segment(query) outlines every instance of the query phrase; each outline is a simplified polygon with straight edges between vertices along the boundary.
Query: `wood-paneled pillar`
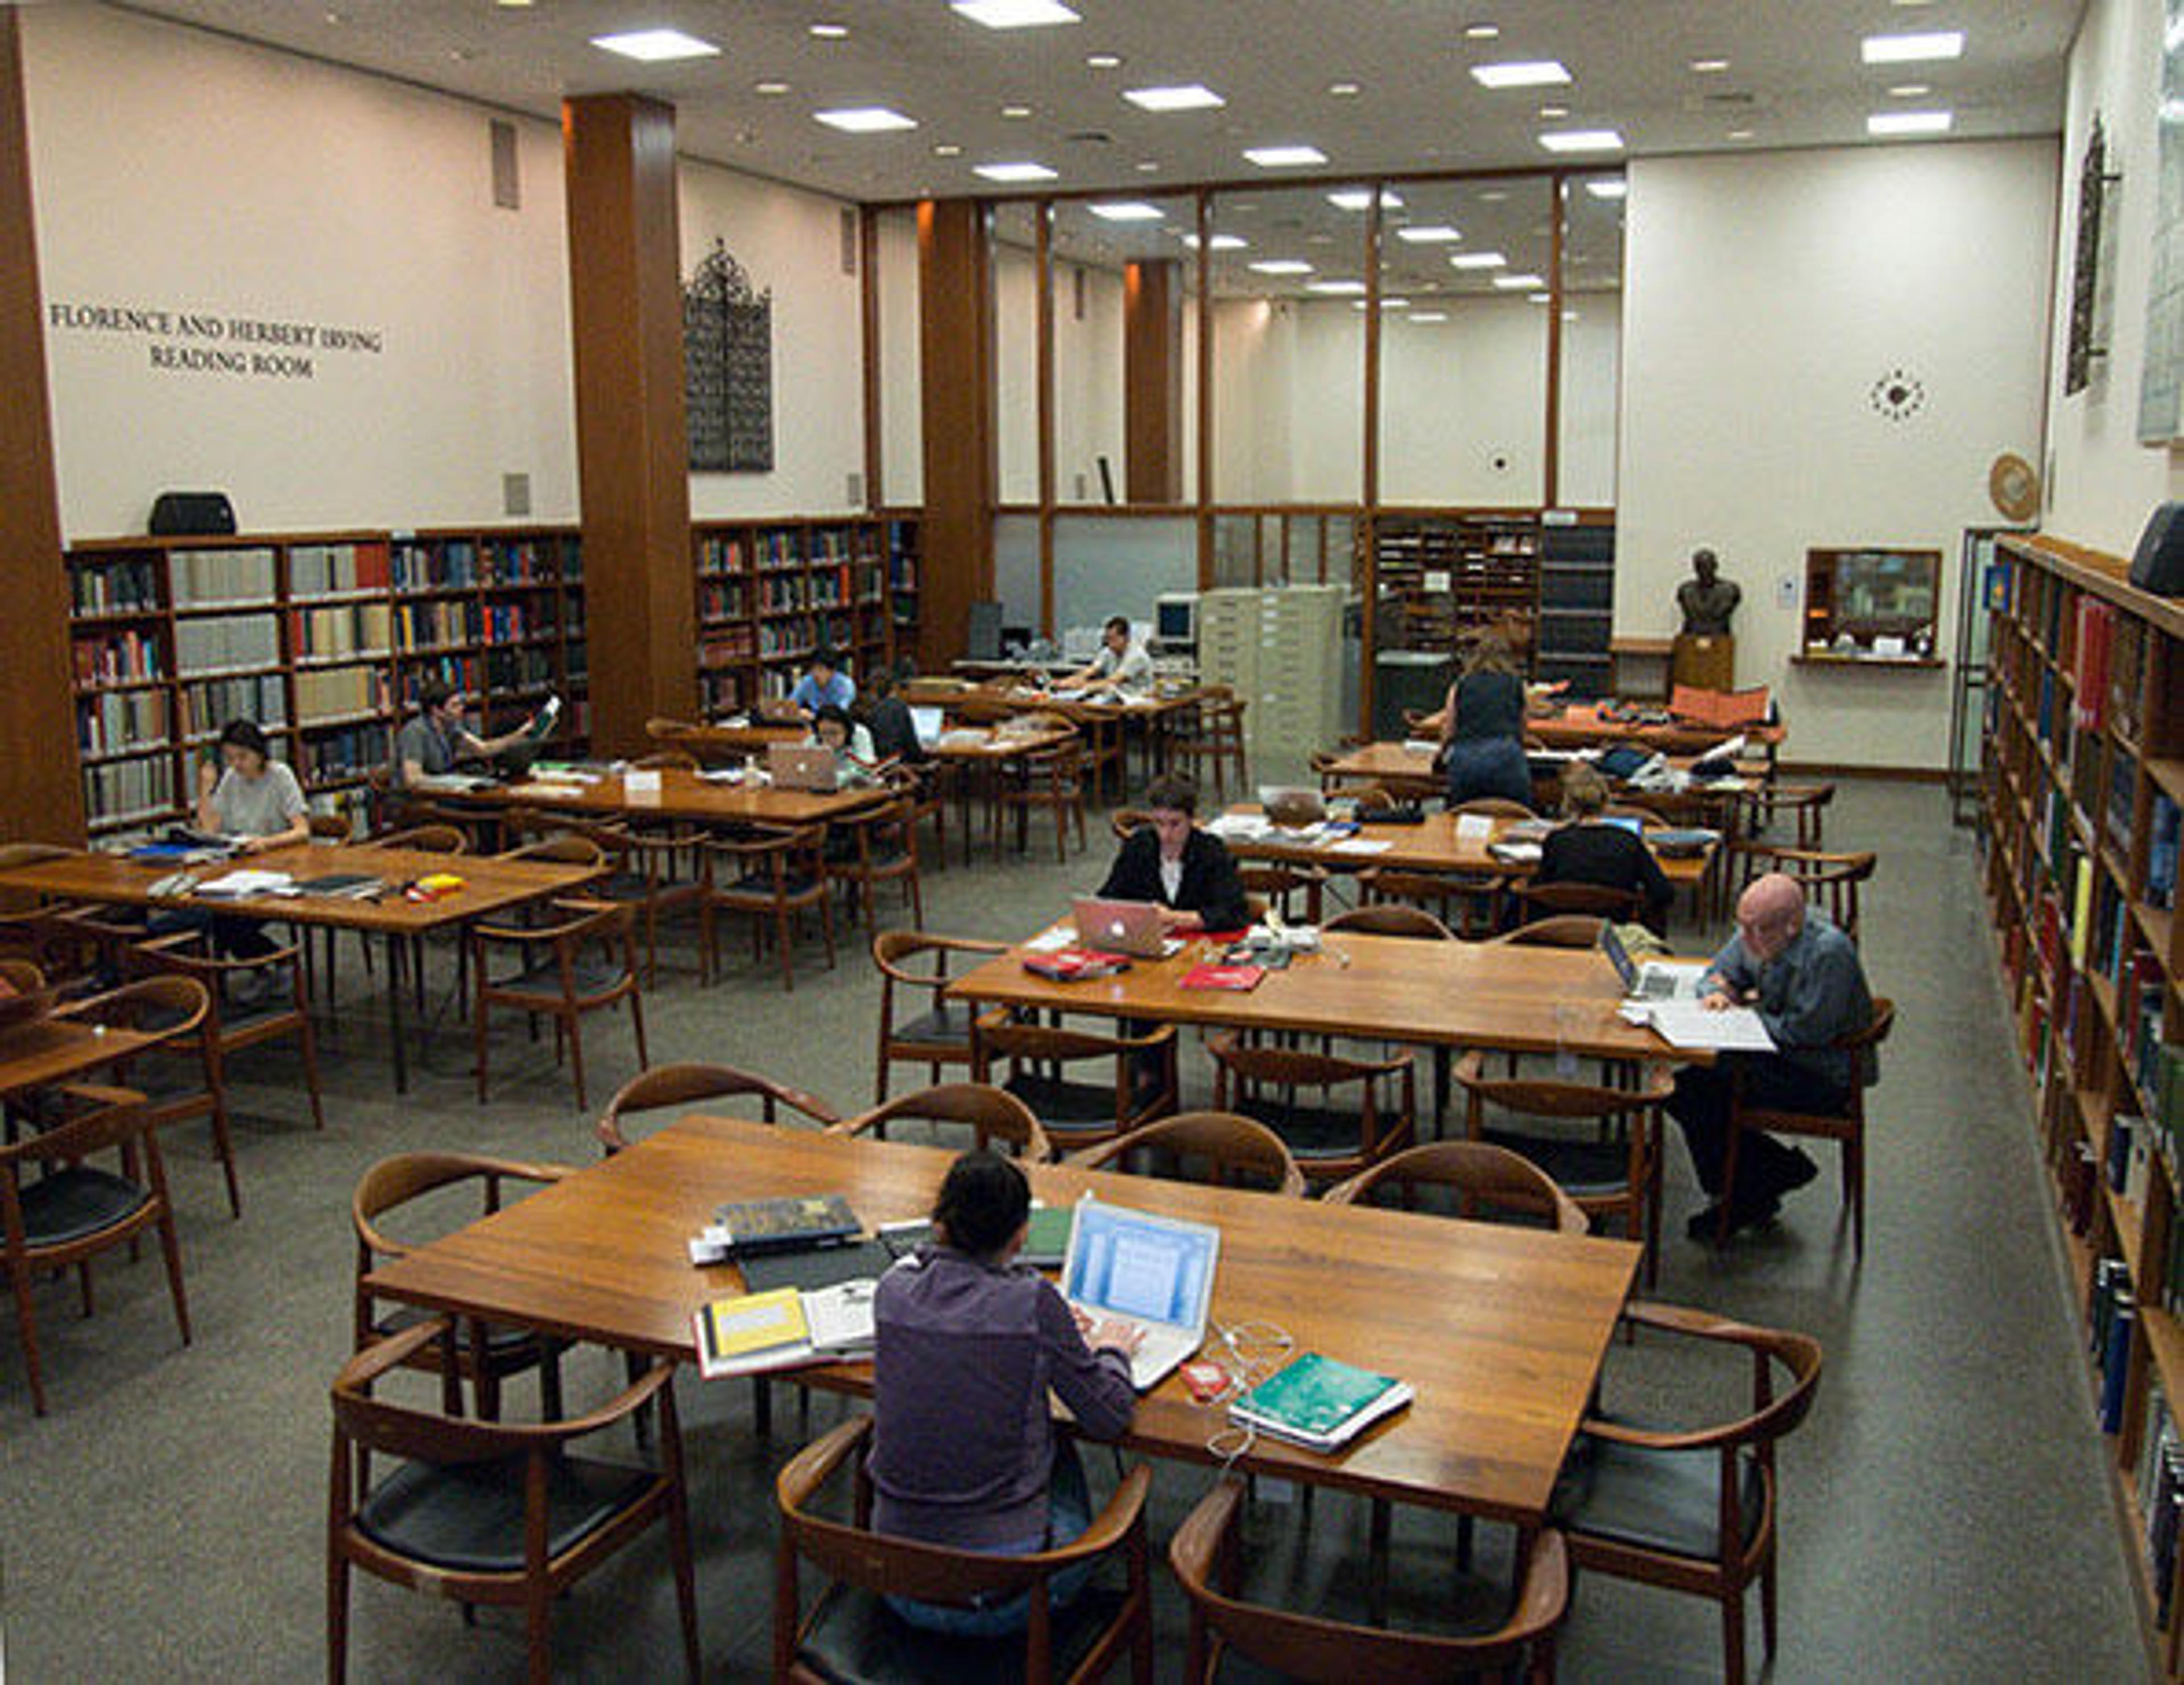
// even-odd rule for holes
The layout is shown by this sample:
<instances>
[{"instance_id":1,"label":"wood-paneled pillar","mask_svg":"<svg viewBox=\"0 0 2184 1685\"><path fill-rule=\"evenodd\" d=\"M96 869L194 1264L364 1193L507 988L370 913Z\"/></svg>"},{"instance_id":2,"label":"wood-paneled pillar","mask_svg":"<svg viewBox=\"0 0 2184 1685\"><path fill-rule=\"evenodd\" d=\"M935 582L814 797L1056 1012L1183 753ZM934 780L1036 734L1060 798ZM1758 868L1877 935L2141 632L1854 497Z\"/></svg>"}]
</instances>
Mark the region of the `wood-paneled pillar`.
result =
<instances>
[{"instance_id":1,"label":"wood-paneled pillar","mask_svg":"<svg viewBox=\"0 0 2184 1685\"><path fill-rule=\"evenodd\" d=\"M0 617L0 840L36 840L80 845L85 838L85 808L75 740L68 624L70 598L64 570L28 145L19 8L0 5L0 585L8 609Z\"/></svg>"},{"instance_id":2,"label":"wood-paneled pillar","mask_svg":"<svg viewBox=\"0 0 2184 1685\"><path fill-rule=\"evenodd\" d=\"M1176 259L1140 259L1126 264L1124 273L1125 432L1125 495L1128 501L1171 504L1181 501L1183 482L1183 272Z\"/></svg>"},{"instance_id":3,"label":"wood-paneled pillar","mask_svg":"<svg viewBox=\"0 0 2184 1685\"><path fill-rule=\"evenodd\" d=\"M697 707L694 572L691 548L673 108L635 94L571 98L563 106L579 477L583 536L593 745L603 755L640 755L649 747L644 722L654 715L694 718Z\"/></svg>"},{"instance_id":4,"label":"wood-paneled pillar","mask_svg":"<svg viewBox=\"0 0 2184 1685\"><path fill-rule=\"evenodd\" d=\"M997 479L994 392L995 370L988 208L975 199L927 200L918 206L922 435L924 504L921 535L922 563L919 662L927 671L941 670L966 651L969 606L994 596L992 516Z\"/></svg>"}]
</instances>

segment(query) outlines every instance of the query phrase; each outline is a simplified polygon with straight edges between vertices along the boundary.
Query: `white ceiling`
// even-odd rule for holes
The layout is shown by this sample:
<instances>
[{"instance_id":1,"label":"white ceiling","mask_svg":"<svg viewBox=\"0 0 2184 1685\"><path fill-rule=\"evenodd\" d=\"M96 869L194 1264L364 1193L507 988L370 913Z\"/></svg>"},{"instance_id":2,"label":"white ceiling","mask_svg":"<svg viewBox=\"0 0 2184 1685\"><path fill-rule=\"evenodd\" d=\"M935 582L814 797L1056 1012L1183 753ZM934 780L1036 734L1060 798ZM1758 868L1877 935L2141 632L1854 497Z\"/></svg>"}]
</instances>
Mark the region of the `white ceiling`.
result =
<instances>
[{"instance_id":1,"label":"white ceiling","mask_svg":"<svg viewBox=\"0 0 2184 1685\"><path fill-rule=\"evenodd\" d=\"M673 103L686 153L861 201L1000 192L971 173L978 162L1033 158L1060 171L1055 190L1144 189L1260 176L1240 151L1265 142L1312 142L1330 158L1313 176L1335 180L1373 171L1542 166L1555 160L1536 140L1542 127L1616 127L1631 154L1863 142L1866 114L1890 106L1947 106L1958 137L2023 136L2060 130L2065 57L2084 0L1072 0L1079 23L998 32L962 20L942 0L542 0L518 8L486 0L133 0L136 8L551 119L565 93L638 90ZM669 24L717 44L719 56L675 64L638 65L588 45L599 33ZM1964 29L1962 59L1918 66L1864 66L1858 43L1865 33ZM1557 57L1574 76L1568 87L1490 92L1467 74L1474 63ZM1124 88L1202 81L1227 99L1222 109L1156 116L1123 102ZM885 103L917 120L915 131L844 136L813 121L814 109ZM815 39L813 22L845 25L844 39ZM1891 97L1905 82L1930 84L1931 97ZM1468 25L1497 25L1498 39L1468 40ZM1725 72L1693 72L1699 58L1727 59ZM1117 69L1089 67L1095 53L1119 54ZM759 94L756 83L786 81L786 94ZM1567 106L1568 119L1542 120L1546 104Z\"/></svg>"}]
</instances>

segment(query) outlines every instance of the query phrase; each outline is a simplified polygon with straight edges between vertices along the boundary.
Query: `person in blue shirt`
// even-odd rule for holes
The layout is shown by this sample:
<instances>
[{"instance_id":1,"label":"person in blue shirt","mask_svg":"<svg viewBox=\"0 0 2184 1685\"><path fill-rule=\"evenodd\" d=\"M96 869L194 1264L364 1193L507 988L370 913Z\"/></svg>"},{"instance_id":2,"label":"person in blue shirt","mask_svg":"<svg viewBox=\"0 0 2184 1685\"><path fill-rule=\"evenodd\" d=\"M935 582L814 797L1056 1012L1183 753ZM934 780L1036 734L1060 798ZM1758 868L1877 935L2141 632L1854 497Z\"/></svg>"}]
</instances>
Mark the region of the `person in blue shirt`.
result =
<instances>
[{"instance_id":1,"label":"person in blue shirt","mask_svg":"<svg viewBox=\"0 0 2184 1685\"><path fill-rule=\"evenodd\" d=\"M791 691L789 699L803 713L807 720L814 719L822 707L832 706L848 712L856 696L856 685L847 672L841 671L834 651L823 647L815 651L805 672Z\"/></svg>"}]
</instances>

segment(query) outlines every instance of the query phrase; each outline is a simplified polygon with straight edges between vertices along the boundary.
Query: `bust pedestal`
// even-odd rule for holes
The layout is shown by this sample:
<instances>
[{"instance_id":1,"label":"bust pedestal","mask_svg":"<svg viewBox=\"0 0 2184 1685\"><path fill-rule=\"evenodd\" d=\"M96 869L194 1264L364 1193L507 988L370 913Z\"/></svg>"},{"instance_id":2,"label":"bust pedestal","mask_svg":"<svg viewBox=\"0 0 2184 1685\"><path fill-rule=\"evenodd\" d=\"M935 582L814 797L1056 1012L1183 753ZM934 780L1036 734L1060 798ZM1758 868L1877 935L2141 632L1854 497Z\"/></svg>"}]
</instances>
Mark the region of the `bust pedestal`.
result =
<instances>
[{"instance_id":1,"label":"bust pedestal","mask_svg":"<svg viewBox=\"0 0 2184 1685\"><path fill-rule=\"evenodd\" d=\"M1684 633L1675 637L1671 658L1671 683L1696 689L1726 691L1734 688L1734 637L1727 634L1714 636Z\"/></svg>"}]
</instances>

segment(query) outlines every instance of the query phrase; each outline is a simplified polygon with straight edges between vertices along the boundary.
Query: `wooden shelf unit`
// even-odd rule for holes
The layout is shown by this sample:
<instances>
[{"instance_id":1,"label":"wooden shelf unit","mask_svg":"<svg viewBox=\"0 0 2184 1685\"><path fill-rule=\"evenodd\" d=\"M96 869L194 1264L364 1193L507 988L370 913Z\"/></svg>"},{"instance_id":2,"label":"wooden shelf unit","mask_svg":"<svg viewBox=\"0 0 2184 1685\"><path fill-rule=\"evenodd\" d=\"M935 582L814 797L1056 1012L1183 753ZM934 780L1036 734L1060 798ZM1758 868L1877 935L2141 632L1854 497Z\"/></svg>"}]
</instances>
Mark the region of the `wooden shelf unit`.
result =
<instances>
[{"instance_id":1,"label":"wooden shelf unit","mask_svg":"<svg viewBox=\"0 0 2184 1685\"><path fill-rule=\"evenodd\" d=\"M917 625L918 574L917 522L904 514L693 523L692 534L696 583L697 660L701 707L708 717L745 711L760 700L787 695L813 650L822 644L835 650L858 679L915 647Z\"/></svg>"},{"instance_id":2,"label":"wooden shelf unit","mask_svg":"<svg viewBox=\"0 0 2184 1685\"><path fill-rule=\"evenodd\" d=\"M2008 577L1995 594L1985 700L1983 790L1988 842L1986 878L2020 1049L2033 1083L2036 1124L2054 1187L2076 1303L2091 1317L2097 1268L2110 1258L2128 1267L2138 1316L2122 1378L2120 1422L2109 1445L2155 1653L2165 1678L2183 1677L2184 1599L2176 1598L2178 1552L2156 1557L2146 1504L2158 1409L2184 1415L2184 1230L2176 1221L2184 1174L2177 1149L2184 1083L2172 1082L2169 1119L2162 1117L2162 1068L2184 1038L2184 929L2175 917L2177 815L2184 801L2184 606L2131 588L2123 561L2045 539L2003 535L1996 552ZM2110 1185L2109 1160L2120 1117L2146 1119L2133 1133L2151 1144L2130 1197ZM2089 1346L2086 1374L2098 1400L2103 1374Z\"/></svg>"},{"instance_id":3,"label":"wooden shelf unit","mask_svg":"<svg viewBox=\"0 0 2184 1685\"><path fill-rule=\"evenodd\" d=\"M256 720L321 811L348 812L360 806L368 772L389 760L393 729L427 678L443 676L484 701L486 730L504 730L553 691L565 698L560 744L581 750L588 724L581 540L574 527L476 528L433 531L125 538L86 542L67 550L79 750L91 833L97 836L182 818L194 794L195 766L231 718Z\"/></svg>"}]
</instances>

